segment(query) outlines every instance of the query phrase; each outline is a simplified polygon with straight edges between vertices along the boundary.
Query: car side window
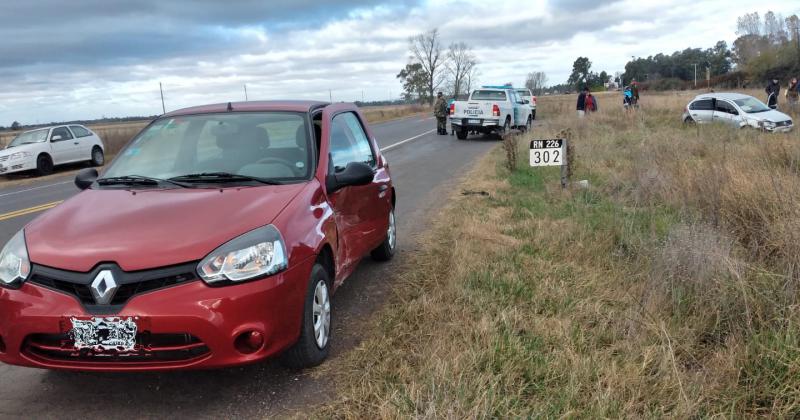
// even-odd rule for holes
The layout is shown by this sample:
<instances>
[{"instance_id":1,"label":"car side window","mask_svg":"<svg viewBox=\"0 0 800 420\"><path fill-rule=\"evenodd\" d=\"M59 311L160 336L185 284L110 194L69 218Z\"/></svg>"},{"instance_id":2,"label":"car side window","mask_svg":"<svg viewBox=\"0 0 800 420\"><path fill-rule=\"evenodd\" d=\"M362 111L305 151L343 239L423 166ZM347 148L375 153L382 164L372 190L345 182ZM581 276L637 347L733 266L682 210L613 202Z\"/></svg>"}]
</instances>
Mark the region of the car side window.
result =
<instances>
[{"instance_id":1,"label":"car side window","mask_svg":"<svg viewBox=\"0 0 800 420\"><path fill-rule=\"evenodd\" d=\"M69 127L72 132L75 136L76 138L87 137L92 135L92 133L87 129L83 127L74 125Z\"/></svg>"},{"instance_id":2,"label":"car side window","mask_svg":"<svg viewBox=\"0 0 800 420\"><path fill-rule=\"evenodd\" d=\"M729 103L725 101L718 100L716 104L716 111L728 113L729 114L738 115L738 113L734 107Z\"/></svg>"},{"instance_id":3,"label":"car side window","mask_svg":"<svg viewBox=\"0 0 800 420\"><path fill-rule=\"evenodd\" d=\"M375 166L376 160L368 139L364 130L355 114L351 112L347 112L334 117L331 123L330 145L330 149L332 164L335 172L342 171L350 162L358 162L365 163L373 167Z\"/></svg>"},{"instance_id":4,"label":"car side window","mask_svg":"<svg viewBox=\"0 0 800 420\"><path fill-rule=\"evenodd\" d=\"M73 139L72 135L66 127L57 127L52 130L51 137L50 136L51 142L55 136L61 136L60 141L69 140Z\"/></svg>"},{"instance_id":5,"label":"car side window","mask_svg":"<svg viewBox=\"0 0 800 420\"><path fill-rule=\"evenodd\" d=\"M711 99L703 99L694 102L689 106L690 110L712 110L715 108L713 108Z\"/></svg>"}]
</instances>

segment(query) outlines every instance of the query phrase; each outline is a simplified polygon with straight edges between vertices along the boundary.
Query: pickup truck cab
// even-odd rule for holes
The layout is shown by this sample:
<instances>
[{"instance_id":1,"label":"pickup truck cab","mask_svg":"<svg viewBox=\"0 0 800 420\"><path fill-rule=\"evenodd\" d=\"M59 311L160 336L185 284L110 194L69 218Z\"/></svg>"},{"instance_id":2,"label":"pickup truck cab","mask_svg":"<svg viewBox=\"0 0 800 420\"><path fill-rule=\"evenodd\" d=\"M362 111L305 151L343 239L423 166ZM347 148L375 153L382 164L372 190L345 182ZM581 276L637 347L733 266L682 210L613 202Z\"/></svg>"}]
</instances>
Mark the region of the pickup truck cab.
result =
<instances>
[{"instance_id":1,"label":"pickup truck cab","mask_svg":"<svg viewBox=\"0 0 800 420\"><path fill-rule=\"evenodd\" d=\"M450 106L450 126L460 140L466 139L470 132L478 132L486 134L493 134L501 136L513 128L519 128L523 130L529 130L532 124L531 108L519 96L516 90L511 86L485 86L479 89L474 90L467 101L455 101Z\"/></svg>"},{"instance_id":2,"label":"pickup truck cab","mask_svg":"<svg viewBox=\"0 0 800 420\"><path fill-rule=\"evenodd\" d=\"M532 119L535 120L536 114L537 98L529 89L523 88L521 89L517 89L517 92L521 99L528 104L531 109Z\"/></svg>"},{"instance_id":3,"label":"pickup truck cab","mask_svg":"<svg viewBox=\"0 0 800 420\"><path fill-rule=\"evenodd\" d=\"M20 134L11 141L6 148L0 151L0 174L5 175L12 173L34 170L40 175L46 175L52 173L54 166L64 164L84 161L88 161L95 166L100 166L104 164L104 145L100 137L84 126L76 124L48 127L27 131Z\"/></svg>"}]
</instances>

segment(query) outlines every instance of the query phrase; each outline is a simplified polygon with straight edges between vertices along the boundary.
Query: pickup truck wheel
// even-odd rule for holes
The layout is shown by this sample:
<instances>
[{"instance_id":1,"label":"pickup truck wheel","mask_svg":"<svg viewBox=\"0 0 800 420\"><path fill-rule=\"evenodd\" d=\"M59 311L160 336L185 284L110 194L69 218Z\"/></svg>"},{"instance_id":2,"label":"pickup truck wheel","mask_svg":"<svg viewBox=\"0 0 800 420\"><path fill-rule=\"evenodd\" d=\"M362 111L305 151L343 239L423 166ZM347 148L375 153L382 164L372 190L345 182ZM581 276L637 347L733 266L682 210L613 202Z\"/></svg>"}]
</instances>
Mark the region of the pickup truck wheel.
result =
<instances>
[{"instance_id":1,"label":"pickup truck wheel","mask_svg":"<svg viewBox=\"0 0 800 420\"><path fill-rule=\"evenodd\" d=\"M330 351L331 323L331 304L330 281L328 273L321 264L317 263L312 268L305 297L300 335L298 341L281 356L281 360L284 365L294 368L306 368L316 366L326 359Z\"/></svg>"},{"instance_id":2,"label":"pickup truck wheel","mask_svg":"<svg viewBox=\"0 0 800 420\"><path fill-rule=\"evenodd\" d=\"M501 141L505 136L508 135L511 129L511 123L510 118L507 118L504 125L502 131L498 132L498 137Z\"/></svg>"},{"instance_id":3,"label":"pickup truck wheel","mask_svg":"<svg viewBox=\"0 0 800 420\"><path fill-rule=\"evenodd\" d=\"M36 170L38 174L43 176L51 174L53 171L53 162L50 156L43 154L38 157L37 162L37 166Z\"/></svg>"},{"instance_id":4,"label":"pickup truck wheel","mask_svg":"<svg viewBox=\"0 0 800 420\"><path fill-rule=\"evenodd\" d=\"M468 134L468 130L464 128L461 128L456 131L456 135L459 140L463 140L467 139Z\"/></svg>"},{"instance_id":5,"label":"pickup truck wheel","mask_svg":"<svg viewBox=\"0 0 800 420\"><path fill-rule=\"evenodd\" d=\"M102 166L104 163L104 155L103 150L96 146L92 149L91 158L91 165L94 166Z\"/></svg>"},{"instance_id":6,"label":"pickup truck wheel","mask_svg":"<svg viewBox=\"0 0 800 420\"><path fill-rule=\"evenodd\" d=\"M533 110L532 113L532 119L535 120L536 116L536 110Z\"/></svg>"},{"instance_id":7,"label":"pickup truck wheel","mask_svg":"<svg viewBox=\"0 0 800 420\"><path fill-rule=\"evenodd\" d=\"M525 129L526 132L528 132L532 130L532 121L533 121L532 117L529 117L526 124Z\"/></svg>"}]
</instances>

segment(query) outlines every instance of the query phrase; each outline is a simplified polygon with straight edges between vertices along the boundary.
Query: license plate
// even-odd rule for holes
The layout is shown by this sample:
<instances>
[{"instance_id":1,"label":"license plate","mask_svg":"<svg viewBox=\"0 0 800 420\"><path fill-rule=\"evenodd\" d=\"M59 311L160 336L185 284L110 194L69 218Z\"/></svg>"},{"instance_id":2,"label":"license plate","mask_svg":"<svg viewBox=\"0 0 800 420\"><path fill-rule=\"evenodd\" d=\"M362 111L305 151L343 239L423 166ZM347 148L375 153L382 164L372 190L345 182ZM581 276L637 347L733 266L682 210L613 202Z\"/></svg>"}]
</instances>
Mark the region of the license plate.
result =
<instances>
[{"instance_id":1,"label":"license plate","mask_svg":"<svg viewBox=\"0 0 800 420\"><path fill-rule=\"evenodd\" d=\"M88 349L97 352L115 351L120 352L131 352L135 350L137 332L138 328L134 318L126 317L95 317L87 319L79 319L72 317L70 321L72 327L69 333L77 350Z\"/></svg>"},{"instance_id":2,"label":"license plate","mask_svg":"<svg viewBox=\"0 0 800 420\"><path fill-rule=\"evenodd\" d=\"M467 123L474 124L480 124L480 120L472 119L471 119L467 121L469 122Z\"/></svg>"}]
</instances>

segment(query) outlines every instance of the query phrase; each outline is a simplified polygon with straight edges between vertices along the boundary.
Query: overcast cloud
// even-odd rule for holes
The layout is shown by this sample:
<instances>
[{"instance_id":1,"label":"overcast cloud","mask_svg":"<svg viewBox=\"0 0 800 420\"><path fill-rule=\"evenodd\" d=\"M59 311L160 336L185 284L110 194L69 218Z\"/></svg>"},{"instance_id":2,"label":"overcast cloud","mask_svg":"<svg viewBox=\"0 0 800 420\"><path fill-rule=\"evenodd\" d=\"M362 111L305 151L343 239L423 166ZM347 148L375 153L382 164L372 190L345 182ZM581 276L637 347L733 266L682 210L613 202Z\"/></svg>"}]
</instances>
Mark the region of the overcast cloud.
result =
<instances>
[{"instance_id":1,"label":"overcast cloud","mask_svg":"<svg viewBox=\"0 0 800 420\"><path fill-rule=\"evenodd\" d=\"M751 11L766 12L766 5L741 0L589 1L585 0L455 1L395 1L383 3L362 0L290 1L238 0L141 0L137 1L91 0L68 2L61 0L32 0L0 3L0 124L8 126L14 119L27 124L59 120L157 114L161 112L158 83L163 82L168 110L197 104L244 99L243 84L247 84L249 99L302 98L328 100L330 90L334 100L374 100L398 97L402 88L395 76L407 61L407 37L438 26L445 43L463 41L473 46L480 63L481 83L522 82L529 71L545 71L551 84L565 81L577 56L589 56L596 71L620 72L631 56L644 56L691 47L711 48L719 39L731 43L735 38L736 17ZM772 0L768 8L785 15L800 12L797 0Z\"/></svg>"}]
</instances>

